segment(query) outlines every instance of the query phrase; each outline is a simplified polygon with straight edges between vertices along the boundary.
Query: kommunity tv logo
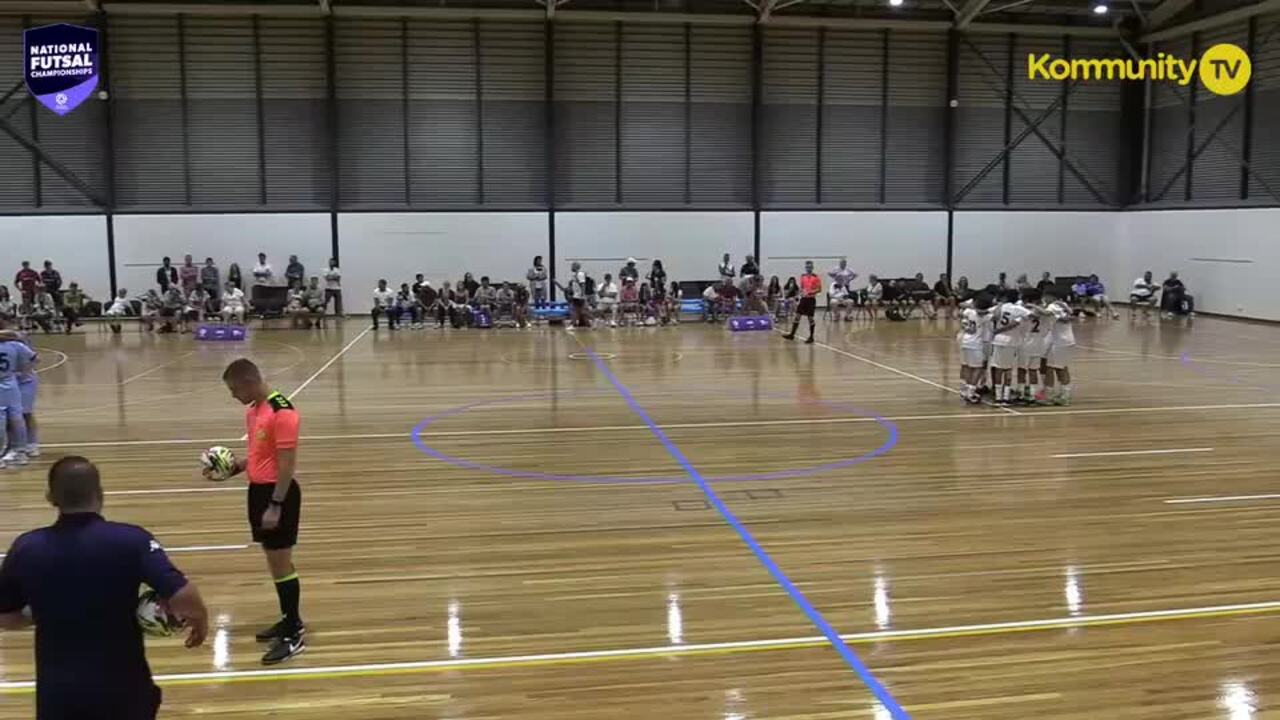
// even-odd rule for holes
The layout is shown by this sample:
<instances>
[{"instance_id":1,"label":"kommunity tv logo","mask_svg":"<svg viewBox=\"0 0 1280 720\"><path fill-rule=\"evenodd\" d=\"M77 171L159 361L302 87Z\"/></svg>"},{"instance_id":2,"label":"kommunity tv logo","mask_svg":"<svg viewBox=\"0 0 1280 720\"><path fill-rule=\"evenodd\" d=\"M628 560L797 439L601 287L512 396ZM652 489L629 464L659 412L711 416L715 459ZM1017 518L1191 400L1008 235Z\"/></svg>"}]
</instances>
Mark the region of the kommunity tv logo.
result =
<instances>
[{"instance_id":1,"label":"kommunity tv logo","mask_svg":"<svg viewBox=\"0 0 1280 720\"><path fill-rule=\"evenodd\" d=\"M1055 57L1048 53L1029 54L1027 62L1028 78L1034 80L1063 81L1136 81L1149 80L1187 86L1198 76L1202 85L1212 93L1225 96L1234 95L1245 88L1251 77L1251 60L1246 52L1234 44L1222 43L1210 47L1198 58L1187 59L1161 52L1153 58L1138 59L1100 58L1071 58Z\"/></svg>"}]
</instances>

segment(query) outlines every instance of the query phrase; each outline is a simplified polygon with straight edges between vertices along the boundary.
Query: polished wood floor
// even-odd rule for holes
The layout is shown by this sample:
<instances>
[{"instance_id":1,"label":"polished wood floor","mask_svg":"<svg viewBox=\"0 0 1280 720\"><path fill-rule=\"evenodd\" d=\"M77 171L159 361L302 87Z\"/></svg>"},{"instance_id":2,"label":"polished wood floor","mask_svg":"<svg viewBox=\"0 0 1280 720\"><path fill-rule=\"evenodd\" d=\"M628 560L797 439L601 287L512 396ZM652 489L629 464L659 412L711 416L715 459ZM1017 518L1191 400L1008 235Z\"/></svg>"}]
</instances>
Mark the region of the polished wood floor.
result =
<instances>
[{"instance_id":1,"label":"polished wood floor","mask_svg":"<svg viewBox=\"0 0 1280 720\"><path fill-rule=\"evenodd\" d=\"M475 720L893 718L712 503L676 456L688 463L912 718L1050 718L1280 718L1279 480L1274 472L1280 417L1280 327L1210 319L1161 323L1126 319L1079 325L1075 402L1070 408L965 408L951 391L958 371L953 326L941 321L822 324L815 347L704 326L592 331L370 332L357 320L322 331L257 331L243 347L133 333L40 337L43 367L39 415L46 456L32 469L1 474L0 544L52 517L42 500L44 469L57 454L86 453L106 472L109 517L148 526L202 589L217 619L210 645L188 653L176 640L149 642L153 667L165 680L165 717ZM252 632L275 615L275 597L243 521L243 489L199 480L197 452L216 442L241 448L242 412L217 380L222 366L241 353L256 359L303 412L304 529L297 556L311 647L297 660L262 676ZM31 635L0 634L0 719L31 717Z\"/></svg>"}]
</instances>

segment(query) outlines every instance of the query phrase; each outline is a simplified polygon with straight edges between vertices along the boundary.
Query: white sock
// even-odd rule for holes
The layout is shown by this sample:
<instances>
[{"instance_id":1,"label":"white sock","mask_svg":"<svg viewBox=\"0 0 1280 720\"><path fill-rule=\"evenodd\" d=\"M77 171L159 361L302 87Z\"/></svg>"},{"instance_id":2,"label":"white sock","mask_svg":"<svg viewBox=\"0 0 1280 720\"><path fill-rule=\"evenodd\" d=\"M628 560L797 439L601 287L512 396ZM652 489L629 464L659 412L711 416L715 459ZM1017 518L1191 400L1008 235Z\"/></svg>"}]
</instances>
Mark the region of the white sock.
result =
<instances>
[{"instance_id":1,"label":"white sock","mask_svg":"<svg viewBox=\"0 0 1280 720\"><path fill-rule=\"evenodd\" d=\"M1070 400L1072 392L1074 387L1073 384L1068 384L1063 386L1062 397L1067 400Z\"/></svg>"}]
</instances>

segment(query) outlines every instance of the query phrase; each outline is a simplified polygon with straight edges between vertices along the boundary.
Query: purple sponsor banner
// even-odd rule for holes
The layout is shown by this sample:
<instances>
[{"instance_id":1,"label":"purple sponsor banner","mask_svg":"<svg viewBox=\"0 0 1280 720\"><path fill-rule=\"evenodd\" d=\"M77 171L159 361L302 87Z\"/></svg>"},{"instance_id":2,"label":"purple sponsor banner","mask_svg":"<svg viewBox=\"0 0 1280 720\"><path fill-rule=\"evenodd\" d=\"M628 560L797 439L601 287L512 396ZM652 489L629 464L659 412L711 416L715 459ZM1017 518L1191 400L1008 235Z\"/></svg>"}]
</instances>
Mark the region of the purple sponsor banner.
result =
<instances>
[{"instance_id":1,"label":"purple sponsor banner","mask_svg":"<svg viewBox=\"0 0 1280 720\"><path fill-rule=\"evenodd\" d=\"M23 78L28 89L35 99L60 116L69 113L90 97L98 85L99 65L99 37L97 29L62 23L24 30L23 60L24 64Z\"/></svg>"}]
</instances>

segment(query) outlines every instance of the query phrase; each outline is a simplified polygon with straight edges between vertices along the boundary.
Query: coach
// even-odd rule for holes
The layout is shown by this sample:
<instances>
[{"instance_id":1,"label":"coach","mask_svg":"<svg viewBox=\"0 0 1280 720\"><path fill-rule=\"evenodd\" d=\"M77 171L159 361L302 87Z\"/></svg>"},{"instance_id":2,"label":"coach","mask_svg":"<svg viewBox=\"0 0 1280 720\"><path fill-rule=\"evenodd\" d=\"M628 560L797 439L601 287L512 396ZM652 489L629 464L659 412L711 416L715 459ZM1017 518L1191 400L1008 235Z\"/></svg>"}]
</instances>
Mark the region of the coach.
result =
<instances>
[{"instance_id":1,"label":"coach","mask_svg":"<svg viewBox=\"0 0 1280 720\"><path fill-rule=\"evenodd\" d=\"M98 469L87 458L70 456L57 461L49 471L47 499L60 510L56 524L23 534L13 543L0 570L0 627L11 630L35 623L37 720L153 720L160 706L161 692L152 680L136 615L140 585L147 584L168 602L170 612L188 622L187 648L202 645L207 633L207 611L197 589L171 564L162 548L149 532L139 527L107 521L101 515L103 496Z\"/></svg>"}]
</instances>

